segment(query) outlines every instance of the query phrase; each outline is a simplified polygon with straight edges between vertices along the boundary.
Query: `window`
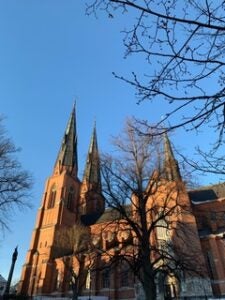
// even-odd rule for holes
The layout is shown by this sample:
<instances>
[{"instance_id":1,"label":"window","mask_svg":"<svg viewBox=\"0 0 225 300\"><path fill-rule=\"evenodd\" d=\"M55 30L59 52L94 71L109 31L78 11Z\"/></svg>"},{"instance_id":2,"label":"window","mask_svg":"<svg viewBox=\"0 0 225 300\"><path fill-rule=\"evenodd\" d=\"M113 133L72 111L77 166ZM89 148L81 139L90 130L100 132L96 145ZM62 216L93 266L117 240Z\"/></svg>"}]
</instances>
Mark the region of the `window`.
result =
<instances>
[{"instance_id":1,"label":"window","mask_svg":"<svg viewBox=\"0 0 225 300\"><path fill-rule=\"evenodd\" d=\"M62 282L62 275L60 271L58 270L57 269L56 282L56 289L59 290L61 286Z\"/></svg>"},{"instance_id":2,"label":"window","mask_svg":"<svg viewBox=\"0 0 225 300\"><path fill-rule=\"evenodd\" d=\"M158 221L156 229L157 235L157 239L160 247L161 244L161 246L165 245L171 241L170 236L167 223L165 219L162 219Z\"/></svg>"},{"instance_id":3,"label":"window","mask_svg":"<svg viewBox=\"0 0 225 300\"><path fill-rule=\"evenodd\" d=\"M91 273L90 268L87 273L86 279L85 288L89 290L91 289Z\"/></svg>"},{"instance_id":4,"label":"window","mask_svg":"<svg viewBox=\"0 0 225 300\"><path fill-rule=\"evenodd\" d=\"M71 187L68 194L67 203L67 207L70 211L71 210L73 209L73 205L74 193L74 189Z\"/></svg>"},{"instance_id":5,"label":"window","mask_svg":"<svg viewBox=\"0 0 225 300\"><path fill-rule=\"evenodd\" d=\"M102 273L102 288L109 288L110 286L110 273L108 268L106 271L105 269Z\"/></svg>"},{"instance_id":6,"label":"window","mask_svg":"<svg viewBox=\"0 0 225 300\"><path fill-rule=\"evenodd\" d=\"M167 274L164 280L164 295L165 299L178 299L179 289L179 282L177 278L172 274Z\"/></svg>"},{"instance_id":7,"label":"window","mask_svg":"<svg viewBox=\"0 0 225 300\"><path fill-rule=\"evenodd\" d=\"M120 283L121 287L125 287L129 286L129 274L128 270L122 270L121 272L120 279Z\"/></svg>"},{"instance_id":8,"label":"window","mask_svg":"<svg viewBox=\"0 0 225 300\"><path fill-rule=\"evenodd\" d=\"M206 258L208 271L209 273L210 279L214 279L214 270L215 268L214 263L211 252L208 251L206 254Z\"/></svg>"},{"instance_id":9,"label":"window","mask_svg":"<svg viewBox=\"0 0 225 300\"><path fill-rule=\"evenodd\" d=\"M48 209L53 208L55 206L56 192L56 187L54 184L52 188L51 188L48 204Z\"/></svg>"}]
</instances>

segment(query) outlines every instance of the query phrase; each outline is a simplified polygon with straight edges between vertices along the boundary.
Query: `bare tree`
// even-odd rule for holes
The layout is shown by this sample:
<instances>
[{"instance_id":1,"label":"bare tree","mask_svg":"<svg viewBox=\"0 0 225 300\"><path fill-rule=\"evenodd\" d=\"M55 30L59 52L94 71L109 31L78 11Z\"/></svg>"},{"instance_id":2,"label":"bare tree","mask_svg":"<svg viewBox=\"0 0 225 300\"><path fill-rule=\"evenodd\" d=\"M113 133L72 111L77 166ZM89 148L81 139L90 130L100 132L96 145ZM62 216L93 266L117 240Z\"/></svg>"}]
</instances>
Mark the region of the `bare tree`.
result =
<instances>
[{"instance_id":1,"label":"bare tree","mask_svg":"<svg viewBox=\"0 0 225 300\"><path fill-rule=\"evenodd\" d=\"M16 207L20 209L32 206L29 202L30 195L30 191L32 184L32 178L30 174L26 171L22 169L21 165L16 158L16 154L19 150L7 136L2 124L2 119L0 119L0 225L3 230L9 229L9 222L11 214L15 211Z\"/></svg>"},{"instance_id":2,"label":"bare tree","mask_svg":"<svg viewBox=\"0 0 225 300\"><path fill-rule=\"evenodd\" d=\"M148 129L152 127L156 129L155 134L183 127L187 130L196 129L210 130L214 132L214 139L211 139L211 149L205 153L201 150L197 152L200 156L204 161L200 169L208 172L217 173L222 169L222 175L224 171L224 163L222 168L212 167L211 163L218 165L224 160L224 156L216 152L224 142L225 110L225 90L224 86L225 78L224 42L225 38L225 20L224 16L225 4L223 0L215 1L203 0L205 1L187 0L182 1L172 0L89 0L87 6L87 14L105 11L109 17L116 17L117 13L123 14L124 18L128 17L130 21L125 23L131 24L129 28L124 29L124 36L125 56L135 55L139 62L139 66L143 62L141 70L136 69L130 76L114 74L116 78L121 79L135 88L138 103L145 101L166 101L167 111L162 113L164 117L156 124L152 125L143 119L142 123L146 125ZM198 164L191 164L199 169Z\"/></svg>"},{"instance_id":3,"label":"bare tree","mask_svg":"<svg viewBox=\"0 0 225 300\"><path fill-rule=\"evenodd\" d=\"M159 160L163 157L159 156L160 144L151 135L141 136L134 130L134 126L128 122L125 134L115 139L116 156L106 155L102 160L103 191L108 207L116 214L113 220L99 227L101 231L97 235L111 235L107 246L102 250L98 248L98 254L102 254L102 260L108 262L106 266L116 264L120 261L126 263L132 272L142 285L145 294L145 298L149 300L156 299L156 285L169 277L174 279L174 293L178 293L178 282L181 278L183 273L189 274L191 277L204 275L205 270L195 220L192 214L189 200L184 185L179 177L175 178L175 169L173 169L173 177L169 181L165 174L169 171L165 169L166 165L160 166ZM192 249L188 248L191 242ZM118 236L115 238L115 231ZM171 167L176 168L175 164Z\"/></svg>"},{"instance_id":4,"label":"bare tree","mask_svg":"<svg viewBox=\"0 0 225 300\"><path fill-rule=\"evenodd\" d=\"M89 228L83 225L78 223L72 227L68 227L58 229L55 237L54 248L54 258L63 257L63 263L65 264L65 268L64 281L68 279L70 285L73 293L73 300L77 300L83 289L86 281L86 276L91 263L91 259L89 259L90 241L90 232Z\"/></svg>"}]
</instances>

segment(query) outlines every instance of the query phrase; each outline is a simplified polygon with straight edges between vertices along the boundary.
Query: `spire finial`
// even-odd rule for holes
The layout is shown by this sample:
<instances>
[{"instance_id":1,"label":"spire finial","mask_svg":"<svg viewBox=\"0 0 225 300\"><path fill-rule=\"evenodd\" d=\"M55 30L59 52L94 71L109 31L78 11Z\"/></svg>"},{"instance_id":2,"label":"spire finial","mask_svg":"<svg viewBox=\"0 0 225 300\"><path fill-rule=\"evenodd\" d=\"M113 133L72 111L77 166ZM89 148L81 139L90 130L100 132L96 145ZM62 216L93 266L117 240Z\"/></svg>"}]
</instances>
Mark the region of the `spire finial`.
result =
<instances>
[{"instance_id":1,"label":"spire finial","mask_svg":"<svg viewBox=\"0 0 225 300\"><path fill-rule=\"evenodd\" d=\"M76 111L76 107L77 103L76 104L76 99L75 97L73 104L73 111Z\"/></svg>"}]
</instances>

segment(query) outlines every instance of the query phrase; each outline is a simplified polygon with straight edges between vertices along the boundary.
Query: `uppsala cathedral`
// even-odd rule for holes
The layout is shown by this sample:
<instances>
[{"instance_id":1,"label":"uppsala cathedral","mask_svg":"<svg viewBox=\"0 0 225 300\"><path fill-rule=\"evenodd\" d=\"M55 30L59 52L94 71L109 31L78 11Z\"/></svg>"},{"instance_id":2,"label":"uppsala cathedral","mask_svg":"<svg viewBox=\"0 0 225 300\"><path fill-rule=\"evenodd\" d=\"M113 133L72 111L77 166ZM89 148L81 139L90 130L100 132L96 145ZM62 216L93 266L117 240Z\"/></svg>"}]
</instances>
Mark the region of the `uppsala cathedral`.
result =
<instances>
[{"instance_id":1,"label":"uppsala cathedral","mask_svg":"<svg viewBox=\"0 0 225 300\"><path fill-rule=\"evenodd\" d=\"M47 180L40 206L37 213L36 223L32 235L30 245L23 268L18 290L18 294L26 296L39 297L60 297L70 300L72 295L71 286L75 287L80 296L86 296L92 299L102 296L109 300L125 300L144 299L143 291L140 283L129 268L116 264L113 269L97 267L103 262L95 260L95 268L91 269L91 263L93 256L90 250L83 251L82 259L71 254L65 245L65 239L58 234L60 230L66 234L66 229L76 228L78 236L82 236L82 249L85 250L87 233L92 236L92 243L100 253L102 248L110 247L111 256L116 255L116 245L122 240L128 243L131 239L135 239L131 231L112 230L114 219L119 219L111 209L105 208L105 200L102 194L99 153L95 125L92 134L82 182L78 177L77 136L75 106L70 116L52 174ZM173 184L183 185L181 198L185 205L191 208L192 217L183 216L183 222L191 222L193 231L191 241L189 236L183 236L182 240L189 239L187 253L196 252L196 261L203 262L204 274L199 275L194 273L190 276L184 273L178 278L171 276L167 277L165 282L157 282L157 299L205 299L209 297L225 295L225 184L220 184L186 192L185 186L180 175L178 165L173 153L168 136L164 142L164 163L167 175L164 179L164 188ZM109 228L108 232L103 232L101 228ZM75 237L74 244L78 243Z\"/></svg>"}]
</instances>

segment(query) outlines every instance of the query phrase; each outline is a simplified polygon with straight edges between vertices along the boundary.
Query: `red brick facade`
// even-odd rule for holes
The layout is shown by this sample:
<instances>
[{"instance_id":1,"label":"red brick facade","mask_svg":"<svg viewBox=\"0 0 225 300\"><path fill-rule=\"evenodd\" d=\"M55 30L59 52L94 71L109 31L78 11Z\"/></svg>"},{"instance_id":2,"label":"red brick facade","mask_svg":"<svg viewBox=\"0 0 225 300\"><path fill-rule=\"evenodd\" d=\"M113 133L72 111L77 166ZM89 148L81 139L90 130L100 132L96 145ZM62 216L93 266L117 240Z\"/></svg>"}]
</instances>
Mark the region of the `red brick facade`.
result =
<instances>
[{"instance_id":1,"label":"red brick facade","mask_svg":"<svg viewBox=\"0 0 225 300\"><path fill-rule=\"evenodd\" d=\"M210 276L213 292L217 296L225 295L225 184L219 184L209 187L205 187L205 188L190 192L189 194L193 204L193 210L198 226L199 236L201 243L202 249Z\"/></svg>"},{"instance_id":2,"label":"red brick facade","mask_svg":"<svg viewBox=\"0 0 225 300\"><path fill-rule=\"evenodd\" d=\"M104 198L100 195L101 185L97 141L95 128L92 137L82 183L77 176L77 170L75 110L73 110L66 130L52 176L47 180L40 208L37 213L37 217L25 263L23 267L19 289L19 293L25 295L58 295L63 296L71 294L70 280L71 276L68 266L72 266L74 271L81 274L78 284L82 287L81 294L86 295L98 295L107 296L110 300L123 299L143 299L141 295L142 290L138 281L130 270L122 263L111 269L100 267L108 263L109 257L103 255L99 261L95 261L95 267L91 273L92 253L86 253L82 258L82 269L80 269L81 262L78 258L65 254L61 257L56 255L60 243L57 239L59 230L72 227L83 222L91 234L92 242L96 249L100 248L110 249L111 256L115 255L120 241L128 242L135 237L132 232L123 228L123 224L113 223L114 213L111 209L104 212ZM171 274L162 288L159 279L157 295L159 299L170 299L175 298L175 293L179 299L190 296L204 296L212 294L208 278L210 276L213 291L215 295L225 295L225 246L223 229L225 233L225 200L215 195L214 199L206 199L195 191L188 194L177 176L177 165L173 165L170 181L165 181L155 199L149 198L149 206L154 201L162 201L159 195L166 194L166 190L174 188L171 199L177 199L188 207L193 210L193 215L182 214L179 221L192 228L193 235L184 237L190 246L182 250L189 254L194 249L198 255L198 262L203 264L207 270L202 278L196 276L176 279ZM182 187L182 192L178 197L177 179ZM181 244L181 239L172 236L174 243ZM170 290L170 297L166 298L166 287ZM107 227L107 231L101 229ZM132 207L129 208L132 214ZM167 168L171 167L168 163Z\"/></svg>"}]
</instances>

